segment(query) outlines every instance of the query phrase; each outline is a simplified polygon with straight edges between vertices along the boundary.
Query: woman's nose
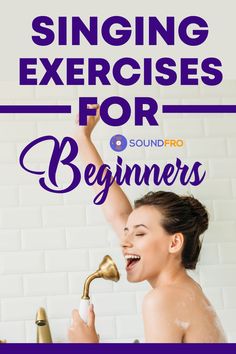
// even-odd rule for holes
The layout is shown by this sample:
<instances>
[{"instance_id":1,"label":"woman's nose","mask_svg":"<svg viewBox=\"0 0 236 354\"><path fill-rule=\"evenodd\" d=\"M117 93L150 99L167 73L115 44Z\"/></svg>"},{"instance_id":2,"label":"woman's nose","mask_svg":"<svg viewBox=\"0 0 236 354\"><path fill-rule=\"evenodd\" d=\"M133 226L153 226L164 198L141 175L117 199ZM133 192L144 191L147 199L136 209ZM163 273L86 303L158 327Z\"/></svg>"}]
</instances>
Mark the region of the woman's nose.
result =
<instances>
[{"instance_id":1,"label":"woman's nose","mask_svg":"<svg viewBox=\"0 0 236 354\"><path fill-rule=\"evenodd\" d=\"M128 235L124 235L121 239L121 240L120 244L122 248L131 247L133 246L131 238L132 237Z\"/></svg>"}]
</instances>

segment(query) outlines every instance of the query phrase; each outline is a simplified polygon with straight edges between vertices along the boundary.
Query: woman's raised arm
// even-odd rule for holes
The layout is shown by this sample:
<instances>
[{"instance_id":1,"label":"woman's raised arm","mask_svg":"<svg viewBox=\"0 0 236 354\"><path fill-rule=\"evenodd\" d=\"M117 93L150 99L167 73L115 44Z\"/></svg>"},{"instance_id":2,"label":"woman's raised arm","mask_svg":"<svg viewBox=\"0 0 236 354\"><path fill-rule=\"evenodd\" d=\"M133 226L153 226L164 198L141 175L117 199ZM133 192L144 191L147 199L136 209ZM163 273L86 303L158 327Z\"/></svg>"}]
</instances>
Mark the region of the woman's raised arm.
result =
<instances>
[{"instance_id":1,"label":"woman's raised arm","mask_svg":"<svg viewBox=\"0 0 236 354\"><path fill-rule=\"evenodd\" d=\"M115 181L110 188L107 197L105 201L102 205L102 209L104 213L106 219L112 226L114 230L119 236L123 234L124 227L125 227L128 216L132 212L132 207L127 197L123 191L120 187ZM92 141L91 136L92 132L94 128L98 122L100 117L100 109L99 105L91 105L90 109L91 108L96 109L96 116L88 116L88 122L86 126L79 126L79 114L76 119L76 124L75 139L77 142L79 149L79 153L83 161L86 165L90 163L94 164L97 170L98 170L103 163L102 159ZM95 183L94 187L96 194L102 191L103 187Z\"/></svg>"}]
</instances>

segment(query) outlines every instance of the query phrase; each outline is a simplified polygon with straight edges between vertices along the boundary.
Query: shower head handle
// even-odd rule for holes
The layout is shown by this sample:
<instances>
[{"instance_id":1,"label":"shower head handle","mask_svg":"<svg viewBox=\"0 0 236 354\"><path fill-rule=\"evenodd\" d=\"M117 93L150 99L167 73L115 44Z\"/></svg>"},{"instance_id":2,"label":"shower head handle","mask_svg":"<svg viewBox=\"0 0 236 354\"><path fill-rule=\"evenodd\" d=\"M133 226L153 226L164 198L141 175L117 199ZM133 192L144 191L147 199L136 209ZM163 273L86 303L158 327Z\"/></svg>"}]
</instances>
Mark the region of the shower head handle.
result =
<instances>
[{"instance_id":1,"label":"shower head handle","mask_svg":"<svg viewBox=\"0 0 236 354\"><path fill-rule=\"evenodd\" d=\"M89 288L91 281L92 281L97 278L102 278L107 280L111 280L117 282L120 278L119 272L116 266L116 265L112 259L109 255L106 255L101 262L97 271L88 276L84 284L84 287L82 299L90 299L89 294Z\"/></svg>"}]
</instances>

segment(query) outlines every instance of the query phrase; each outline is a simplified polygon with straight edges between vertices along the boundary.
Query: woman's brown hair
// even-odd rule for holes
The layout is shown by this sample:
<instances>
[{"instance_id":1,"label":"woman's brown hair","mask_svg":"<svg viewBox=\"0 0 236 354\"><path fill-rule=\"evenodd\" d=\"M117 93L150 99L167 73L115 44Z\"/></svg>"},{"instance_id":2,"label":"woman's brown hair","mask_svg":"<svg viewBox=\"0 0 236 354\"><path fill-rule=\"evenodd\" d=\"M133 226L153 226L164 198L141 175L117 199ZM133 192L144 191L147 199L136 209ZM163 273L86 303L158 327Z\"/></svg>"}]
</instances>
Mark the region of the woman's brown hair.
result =
<instances>
[{"instance_id":1,"label":"woman's brown hair","mask_svg":"<svg viewBox=\"0 0 236 354\"><path fill-rule=\"evenodd\" d=\"M136 208L146 205L154 206L163 214L162 226L168 234L173 234L179 232L183 234L184 238L184 244L182 254L182 264L187 269L195 269L197 264L202 243L199 236L208 228L208 214L206 208L196 199L192 196L180 196L172 192L157 191L159 192L150 192L140 199L136 200L134 204Z\"/></svg>"}]
</instances>

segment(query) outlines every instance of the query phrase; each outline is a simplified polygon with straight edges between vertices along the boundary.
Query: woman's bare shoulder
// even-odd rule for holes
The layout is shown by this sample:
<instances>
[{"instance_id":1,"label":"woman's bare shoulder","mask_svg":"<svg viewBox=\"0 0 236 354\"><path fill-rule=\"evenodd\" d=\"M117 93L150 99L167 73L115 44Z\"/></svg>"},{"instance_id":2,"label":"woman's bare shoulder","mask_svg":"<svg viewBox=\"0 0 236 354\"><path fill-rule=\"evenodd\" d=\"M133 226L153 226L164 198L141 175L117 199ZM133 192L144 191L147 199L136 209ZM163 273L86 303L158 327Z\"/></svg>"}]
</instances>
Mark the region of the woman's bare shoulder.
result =
<instances>
[{"instance_id":1,"label":"woman's bare shoulder","mask_svg":"<svg viewBox=\"0 0 236 354\"><path fill-rule=\"evenodd\" d=\"M195 309L199 302L200 299L204 299L204 295L199 285L197 286L193 280L193 282L185 282L182 284L177 284L161 286L157 288L153 289L148 292L144 298L143 305L143 313L153 311L160 312L165 311L166 315L168 312L173 319L175 315L177 319L181 314L181 318L187 319L189 316L189 308Z\"/></svg>"},{"instance_id":2,"label":"woman's bare shoulder","mask_svg":"<svg viewBox=\"0 0 236 354\"><path fill-rule=\"evenodd\" d=\"M184 317L179 306L178 306L180 294L179 293L180 290L174 287L165 286L157 289L153 289L145 296L143 304L143 315L146 341L163 342L182 342L185 332L185 327L181 325L186 322Z\"/></svg>"},{"instance_id":3,"label":"woman's bare shoulder","mask_svg":"<svg viewBox=\"0 0 236 354\"><path fill-rule=\"evenodd\" d=\"M150 290L145 296L144 299L144 304L157 303L164 303L170 301L174 299L176 303L176 301L183 299L191 301L202 292L200 286L197 286L193 283L190 282L186 283L186 282L182 284L177 284L161 286Z\"/></svg>"},{"instance_id":4,"label":"woman's bare shoulder","mask_svg":"<svg viewBox=\"0 0 236 354\"><path fill-rule=\"evenodd\" d=\"M172 328L172 337L176 335L185 342L223 342L226 340L218 318L214 310L209 301L204 294L200 286L194 281L189 281L178 284L165 286L153 289L145 296L143 304L143 314L145 322L150 327L148 322L152 322L151 325L155 324L156 319L159 318L157 324L161 329L164 323L166 323L166 328Z\"/></svg>"}]
</instances>

